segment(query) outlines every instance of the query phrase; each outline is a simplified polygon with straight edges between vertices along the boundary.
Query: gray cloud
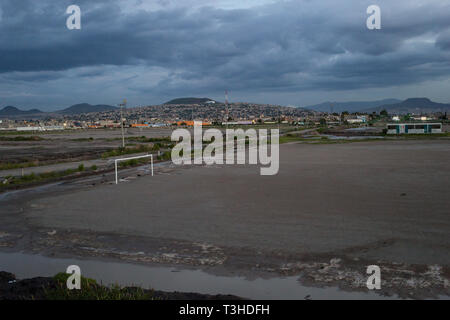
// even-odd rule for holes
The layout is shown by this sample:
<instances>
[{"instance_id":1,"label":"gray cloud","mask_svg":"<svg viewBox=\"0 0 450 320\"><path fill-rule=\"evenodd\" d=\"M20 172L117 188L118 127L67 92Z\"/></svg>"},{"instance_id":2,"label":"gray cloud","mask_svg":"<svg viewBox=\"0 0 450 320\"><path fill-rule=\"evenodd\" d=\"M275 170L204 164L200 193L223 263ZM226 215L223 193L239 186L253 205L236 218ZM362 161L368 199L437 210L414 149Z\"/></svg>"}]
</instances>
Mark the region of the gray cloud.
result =
<instances>
[{"instance_id":1,"label":"gray cloud","mask_svg":"<svg viewBox=\"0 0 450 320\"><path fill-rule=\"evenodd\" d=\"M233 8L234 1L225 1L223 7L212 2L190 1L190 10L174 1L155 2L156 9L146 10L139 5L149 5L144 1L59 1L3 0L1 6L2 18L0 25L0 83L9 89L8 94L28 92L43 95L48 91L48 105L63 103L65 94L76 92L88 98L94 96L92 86L111 89L117 95L130 95L140 104L159 102L167 97L189 94L215 95L227 88L238 92L241 97L259 97L261 92L271 93L279 99L279 93L289 93L290 99L279 103L292 103L296 92L299 100L308 91L310 101L314 91L341 91L386 88L394 86L407 86L448 78L450 67L450 2L434 0L426 1L378 1L382 11L382 30L372 31L366 29L366 9L373 1L348 0L337 3L331 0L317 1L283 1L245 8ZM67 6L74 3L80 5L82 12L82 30L68 31L65 26ZM16 102L32 103L20 94ZM90 79L90 86L85 86L86 79Z\"/></svg>"}]
</instances>

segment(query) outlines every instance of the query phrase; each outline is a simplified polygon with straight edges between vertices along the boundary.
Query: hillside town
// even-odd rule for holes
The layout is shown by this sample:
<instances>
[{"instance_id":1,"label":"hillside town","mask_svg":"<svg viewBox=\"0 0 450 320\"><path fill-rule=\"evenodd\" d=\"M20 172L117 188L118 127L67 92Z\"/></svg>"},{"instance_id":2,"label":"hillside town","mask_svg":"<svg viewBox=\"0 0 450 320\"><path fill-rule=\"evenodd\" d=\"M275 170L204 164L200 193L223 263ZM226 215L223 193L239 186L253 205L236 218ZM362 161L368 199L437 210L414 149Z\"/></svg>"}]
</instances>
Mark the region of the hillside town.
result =
<instances>
[{"instance_id":1,"label":"hillside town","mask_svg":"<svg viewBox=\"0 0 450 320\"><path fill-rule=\"evenodd\" d=\"M273 124L278 123L296 125L339 125L344 124L369 126L381 120L388 122L411 122L415 121L424 122L449 120L446 112L412 113L401 114L396 112L390 113L385 110L369 112L323 112L305 108L287 107L278 105L247 103L221 103L213 101L203 103L189 104L170 104L143 106L128 108L111 107L111 110L96 112L85 112L61 113L53 112L41 113L0 114L0 130L35 131L74 129L87 128L117 128L122 126L120 120L122 116L124 127L155 127L193 125L193 120L203 121L204 125L242 125Z\"/></svg>"}]
</instances>

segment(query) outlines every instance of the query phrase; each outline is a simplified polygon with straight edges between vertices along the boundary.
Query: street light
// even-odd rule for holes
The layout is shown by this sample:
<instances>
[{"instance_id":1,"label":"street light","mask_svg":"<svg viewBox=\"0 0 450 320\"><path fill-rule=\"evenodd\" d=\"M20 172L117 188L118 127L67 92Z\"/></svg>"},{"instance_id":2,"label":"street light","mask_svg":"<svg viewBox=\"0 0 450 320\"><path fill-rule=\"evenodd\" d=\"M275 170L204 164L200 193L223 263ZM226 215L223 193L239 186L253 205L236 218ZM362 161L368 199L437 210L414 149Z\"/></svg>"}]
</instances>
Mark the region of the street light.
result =
<instances>
[{"instance_id":1,"label":"street light","mask_svg":"<svg viewBox=\"0 0 450 320\"><path fill-rule=\"evenodd\" d=\"M126 107L127 101L125 98L123 101L123 103L119 104L120 108L121 127L122 137L122 147L125 148L124 130L124 122L122 110L122 107Z\"/></svg>"}]
</instances>

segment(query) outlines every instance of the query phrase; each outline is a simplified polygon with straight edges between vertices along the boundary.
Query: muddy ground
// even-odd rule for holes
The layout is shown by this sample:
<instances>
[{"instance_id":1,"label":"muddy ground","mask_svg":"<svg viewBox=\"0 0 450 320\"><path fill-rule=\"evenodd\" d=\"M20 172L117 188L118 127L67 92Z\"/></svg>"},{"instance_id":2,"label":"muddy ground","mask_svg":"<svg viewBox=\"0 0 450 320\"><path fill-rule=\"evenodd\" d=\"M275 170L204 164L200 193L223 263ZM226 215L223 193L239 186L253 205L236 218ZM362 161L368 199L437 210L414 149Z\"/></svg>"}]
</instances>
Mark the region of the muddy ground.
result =
<instances>
[{"instance_id":1,"label":"muddy ground","mask_svg":"<svg viewBox=\"0 0 450 320\"><path fill-rule=\"evenodd\" d=\"M115 129L92 129L90 130L75 130L64 132L53 133L49 132L45 133L35 133L15 135L11 134L1 136L5 140L0 140L0 164L11 163L22 163L32 161L41 164L51 164L60 162L77 161L97 159L105 152L122 146L122 137L121 130ZM170 128L152 129L147 129L141 130L133 128L127 128L124 133L125 138L137 138L143 136L147 138L158 138L169 137L172 131ZM13 139L16 137L20 138L33 137L37 137L41 140L29 141L6 141L6 139ZM126 143L136 143L136 141L131 140L127 140Z\"/></svg>"},{"instance_id":2,"label":"muddy ground","mask_svg":"<svg viewBox=\"0 0 450 320\"><path fill-rule=\"evenodd\" d=\"M153 178L134 169L121 174L129 180L114 186L108 177L91 178L57 185L35 192L22 192L4 195L1 199L0 218L0 246L3 251L21 251L65 257L100 257L147 264L162 264L201 268L215 274L257 276L299 275L299 282L314 286L338 286L347 290L366 290L366 266L375 264L381 266L382 284L380 294L422 298L450 295L450 223L448 190L450 186L450 141L384 141L329 145L286 144L280 147L280 170L277 176L259 176L259 166L229 166L161 167Z\"/></svg>"},{"instance_id":3,"label":"muddy ground","mask_svg":"<svg viewBox=\"0 0 450 320\"><path fill-rule=\"evenodd\" d=\"M121 131L117 129L93 129L88 130L76 130L53 133L8 134L0 135L0 181L10 176L19 176L33 173L37 174L47 172L57 172L77 168L80 164L89 169L93 165L102 170L114 168L112 158L103 158L103 153L122 147ZM167 128L154 128L142 130L128 127L125 131L126 145L130 147L144 146L150 147L154 144L141 139L142 137L149 138L167 138L172 132ZM12 167L20 163L22 167ZM11 187L2 189L11 189Z\"/></svg>"}]
</instances>

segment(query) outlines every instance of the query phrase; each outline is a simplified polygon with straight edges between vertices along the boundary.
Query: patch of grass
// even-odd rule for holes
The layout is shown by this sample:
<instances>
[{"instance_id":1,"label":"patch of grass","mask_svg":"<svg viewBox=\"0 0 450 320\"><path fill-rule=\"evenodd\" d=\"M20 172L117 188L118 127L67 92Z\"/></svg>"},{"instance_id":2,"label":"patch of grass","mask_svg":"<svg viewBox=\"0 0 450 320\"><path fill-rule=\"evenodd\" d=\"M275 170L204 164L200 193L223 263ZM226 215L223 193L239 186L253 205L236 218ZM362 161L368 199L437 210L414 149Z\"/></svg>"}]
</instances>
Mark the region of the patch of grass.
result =
<instances>
[{"instance_id":1,"label":"patch of grass","mask_svg":"<svg viewBox=\"0 0 450 320\"><path fill-rule=\"evenodd\" d=\"M147 143L162 142L166 142L170 143L171 142L171 138L169 137L149 138L148 138L144 136L139 136L141 137L127 137L126 139L131 141L135 141L143 143Z\"/></svg>"},{"instance_id":2,"label":"patch of grass","mask_svg":"<svg viewBox=\"0 0 450 320\"><path fill-rule=\"evenodd\" d=\"M316 129L317 131L317 132L321 133L325 133L327 132L329 128L325 126L324 127L320 127Z\"/></svg>"},{"instance_id":3,"label":"patch of grass","mask_svg":"<svg viewBox=\"0 0 450 320\"><path fill-rule=\"evenodd\" d=\"M132 159L120 162L119 163L119 167L124 167L137 166L135 165L146 163L150 161L150 158L141 158L139 159Z\"/></svg>"},{"instance_id":4,"label":"patch of grass","mask_svg":"<svg viewBox=\"0 0 450 320\"><path fill-rule=\"evenodd\" d=\"M153 293L150 289L146 291L140 288L123 288L117 285L107 287L99 284L93 279L86 278L81 276L81 290L67 290L67 280L70 275L65 273L59 273L53 277L56 281L56 288L48 289L45 292L46 299L51 300L153 300Z\"/></svg>"},{"instance_id":5,"label":"patch of grass","mask_svg":"<svg viewBox=\"0 0 450 320\"><path fill-rule=\"evenodd\" d=\"M31 162L13 163L0 163L0 170L5 170L14 169L25 168L34 167L38 166L38 163L33 161L29 161Z\"/></svg>"},{"instance_id":6,"label":"patch of grass","mask_svg":"<svg viewBox=\"0 0 450 320\"><path fill-rule=\"evenodd\" d=\"M124 148L122 147L103 153L102 156L103 159L111 157L115 157L130 154L143 153L147 152L158 151L164 148L168 148L168 149L172 148L175 144L167 144L160 142L156 142L151 146L142 144L138 145L128 145Z\"/></svg>"},{"instance_id":7,"label":"patch of grass","mask_svg":"<svg viewBox=\"0 0 450 320\"><path fill-rule=\"evenodd\" d=\"M303 136L297 136L289 134L285 136L280 136L279 139L279 144L283 144L285 143L292 142L311 141L311 139L304 138Z\"/></svg>"},{"instance_id":8,"label":"patch of grass","mask_svg":"<svg viewBox=\"0 0 450 320\"><path fill-rule=\"evenodd\" d=\"M139 136L135 137L125 137L126 142L127 141L143 143L153 143L158 142L162 143L164 142L168 143L172 142L170 137L162 137L152 138L148 138L145 136ZM122 140L122 138L108 138L107 141L115 141Z\"/></svg>"},{"instance_id":9,"label":"patch of grass","mask_svg":"<svg viewBox=\"0 0 450 320\"><path fill-rule=\"evenodd\" d=\"M153 150L152 147L151 147L144 145L140 145L136 147L126 147L124 148L120 147L120 148L109 151L102 154L102 158L106 158L113 157L130 154L138 153L149 152Z\"/></svg>"},{"instance_id":10,"label":"patch of grass","mask_svg":"<svg viewBox=\"0 0 450 320\"><path fill-rule=\"evenodd\" d=\"M45 140L44 138L37 136L20 136L12 137L4 136L0 136L0 141L40 141Z\"/></svg>"},{"instance_id":11,"label":"patch of grass","mask_svg":"<svg viewBox=\"0 0 450 320\"><path fill-rule=\"evenodd\" d=\"M166 161L171 160L171 152L169 151L165 151L167 152L164 152L156 158L159 160Z\"/></svg>"},{"instance_id":12,"label":"patch of grass","mask_svg":"<svg viewBox=\"0 0 450 320\"><path fill-rule=\"evenodd\" d=\"M119 167L125 167L134 166L138 164L140 159L132 159L128 160L119 162Z\"/></svg>"},{"instance_id":13,"label":"patch of grass","mask_svg":"<svg viewBox=\"0 0 450 320\"><path fill-rule=\"evenodd\" d=\"M6 131L0 131L0 136L15 135L27 135L34 134L38 133L39 135L50 134L61 134L74 133L77 131L75 130L65 129L67 130L58 130L38 131L18 131L14 130Z\"/></svg>"},{"instance_id":14,"label":"patch of grass","mask_svg":"<svg viewBox=\"0 0 450 320\"><path fill-rule=\"evenodd\" d=\"M6 177L0 185L0 188L3 188L7 186L16 185L22 185L37 182L43 182L54 179L60 178L71 175L76 173L85 171L85 168L83 164L81 164L75 169L68 169L61 171L53 171L40 173L36 174L35 172L25 175L16 177L10 176ZM93 171L92 167L91 168Z\"/></svg>"}]
</instances>

